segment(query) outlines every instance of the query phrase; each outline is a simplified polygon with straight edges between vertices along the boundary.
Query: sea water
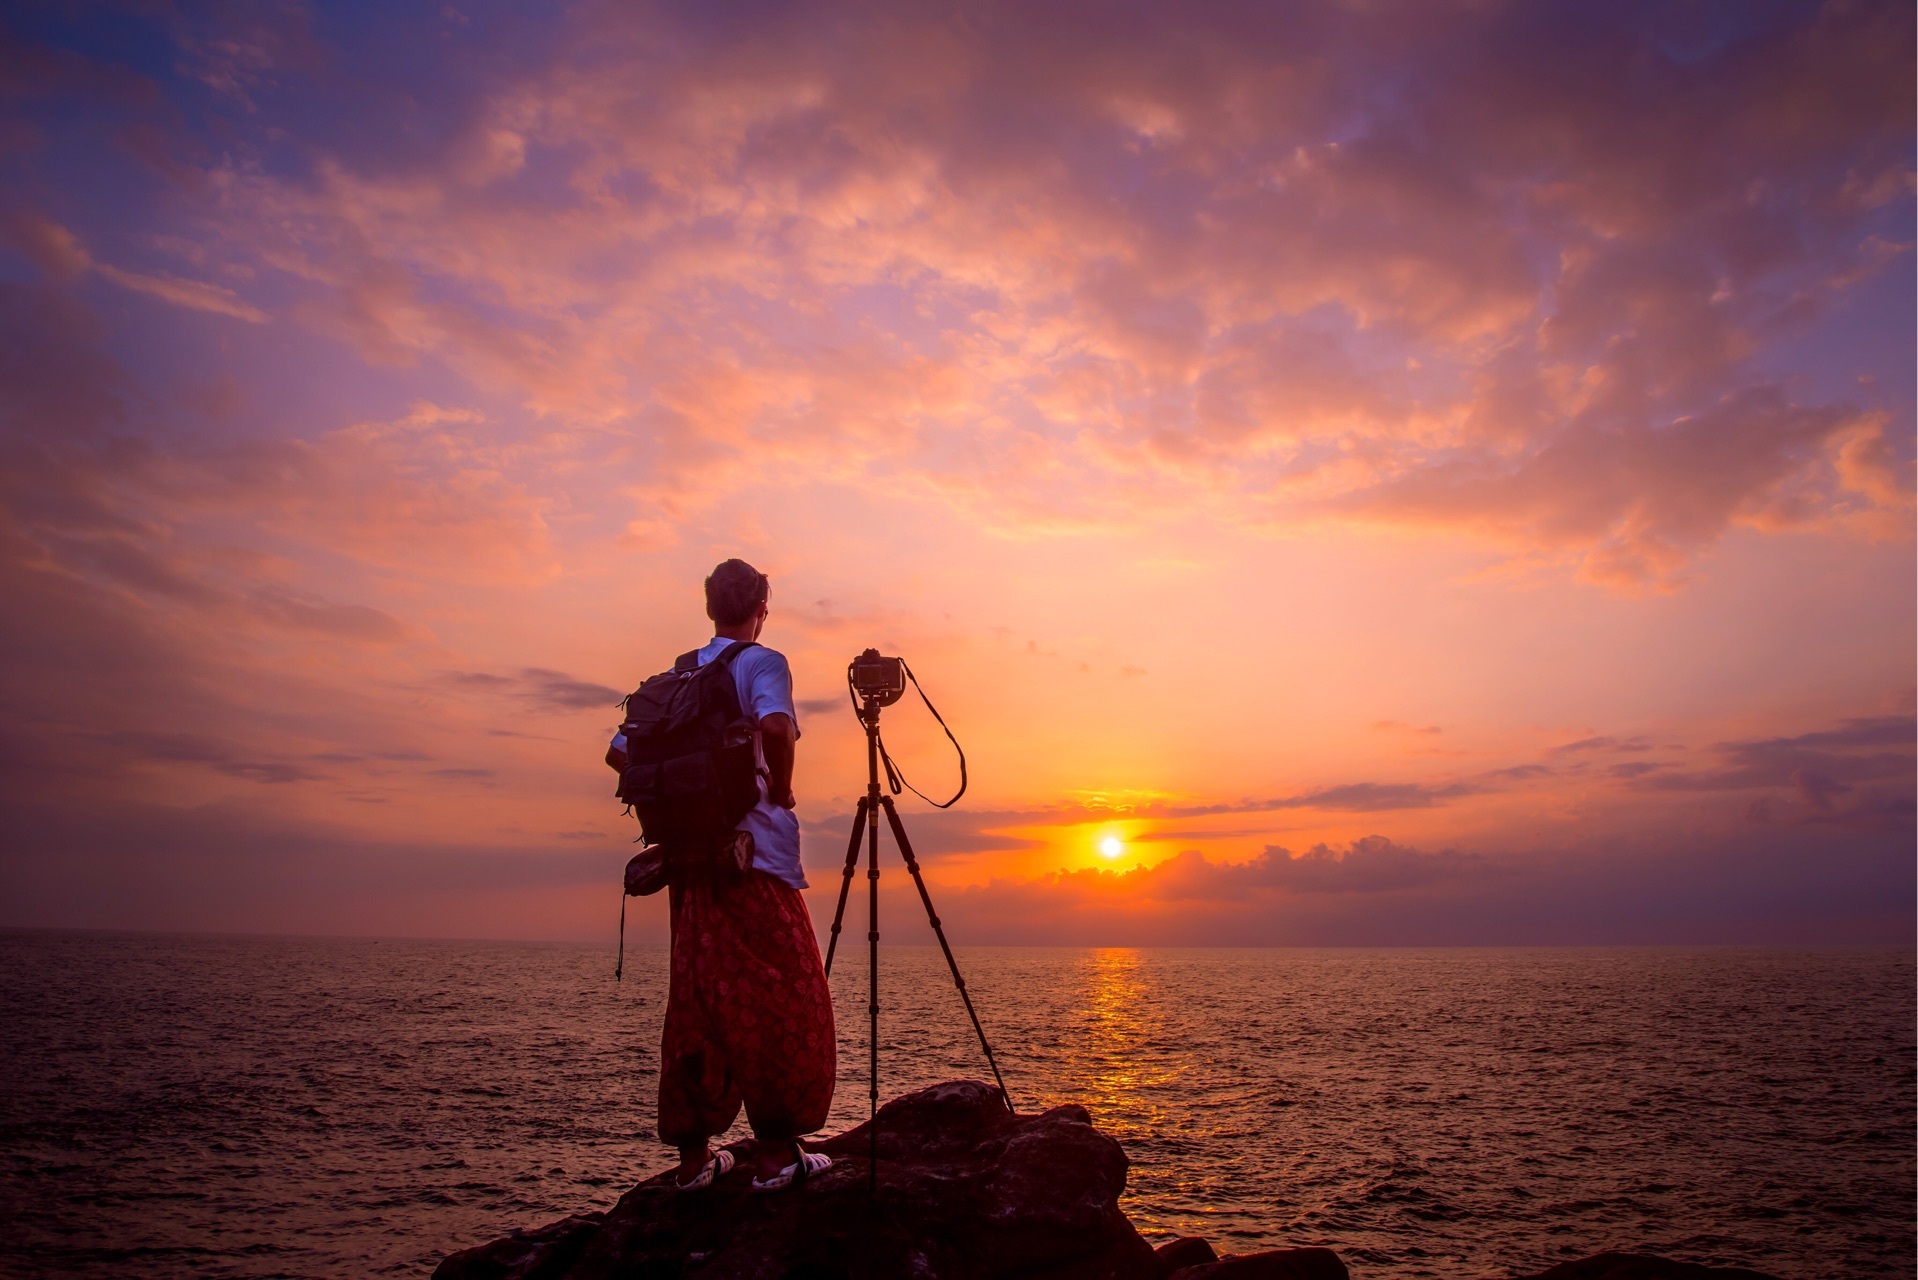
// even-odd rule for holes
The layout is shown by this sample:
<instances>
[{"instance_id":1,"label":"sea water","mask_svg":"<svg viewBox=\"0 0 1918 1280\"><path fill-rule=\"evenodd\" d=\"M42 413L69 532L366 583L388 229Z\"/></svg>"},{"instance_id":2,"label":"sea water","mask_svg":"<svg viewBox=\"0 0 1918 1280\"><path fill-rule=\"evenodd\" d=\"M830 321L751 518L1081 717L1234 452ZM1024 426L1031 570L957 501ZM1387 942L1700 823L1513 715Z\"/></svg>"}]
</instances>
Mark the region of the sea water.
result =
<instances>
[{"instance_id":1,"label":"sea water","mask_svg":"<svg viewBox=\"0 0 1918 1280\"><path fill-rule=\"evenodd\" d=\"M1149 1237L1202 1233L1227 1252L1312 1243L1339 1249L1357 1278L1512 1276L1611 1248L1762 1268L1788 1280L1914 1273L1914 965L1908 950L1561 949L1317 950L959 948L958 956L1016 1105L1024 1112L1075 1101L1124 1146L1132 1165L1122 1207ZM0 932L0 1274L72 1277L424 1276L443 1253L614 1199L671 1160L650 1132L666 968L660 949L628 949L625 982L613 983L611 947L570 945ZM887 946L881 951L881 1097L988 1069L937 949ZM835 966L841 1079L829 1131L857 1124L867 1113L864 946Z\"/></svg>"}]
</instances>

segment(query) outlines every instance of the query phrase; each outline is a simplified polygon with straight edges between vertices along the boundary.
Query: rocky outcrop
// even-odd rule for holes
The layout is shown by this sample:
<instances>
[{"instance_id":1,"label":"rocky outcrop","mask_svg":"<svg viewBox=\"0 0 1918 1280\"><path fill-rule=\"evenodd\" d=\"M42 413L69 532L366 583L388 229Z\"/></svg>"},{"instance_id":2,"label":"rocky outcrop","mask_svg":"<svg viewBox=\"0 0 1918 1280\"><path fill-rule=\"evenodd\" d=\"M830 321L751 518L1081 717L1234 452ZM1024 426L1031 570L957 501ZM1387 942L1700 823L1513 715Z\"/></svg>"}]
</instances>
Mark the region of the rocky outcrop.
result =
<instances>
[{"instance_id":1,"label":"rocky outcrop","mask_svg":"<svg viewBox=\"0 0 1918 1280\"><path fill-rule=\"evenodd\" d=\"M606 1214L582 1214L446 1257L435 1273L436 1280L610 1280L614 1276L698 1277L702 1280L783 1280L800 1277L888 1280L903 1277L966 1280L1016 1276L1024 1280L1204 1280L1218 1264L1202 1240L1155 1253L1117 1207L1129 1162L1116 1141L1094 1129L1084 1109L1073 1105L1021 1117L1007 1112L996 1089L958 1080L888 1102L877 1115L877 1190L869 1190L869 1128L863 1125L812 1147L832 1156L835 1164L793 1192L756 1197L743 1166L703 1193L680 1194L664 1173L632 1189ZM1328 1250L1304 1250L1293 1269L1242 1273L1298 1280L1345 1280L1345 1269Z\"/></svg>"},{"instance_id":2,"label":"rocky outcrop","mask_svg":"<svg viewBox=\"0 0 1918 1280\"><path fill-rule=\"evenodd\" d=\"M954 1081L896 1099L878 1112L876 1187L866 1124L810 1147L833 1156L834 1164L799 1188L778 1195L752 1195L743 1165L705 1192L679 1194L665 1172L633 1188L609 1212L580 1214L450 1255L435 1270L435 1280L611 1280L615 1277L722 1280L1349 1280L1344 1263L1328 1248L1300 1248L1220 1258L1209 1243L1193 1236L1150 1247L1118 1208L1129 1162L1116 1141L1094 1129L1084 1108L1065 1105L1034 1116L1008 1114L997 1090L975 1081ZM1610 1254L1552 1269L1534 1280L1767 1280L1750 1271L1717 1271L1631 1255Z\"/></svg>"}]
</instances>

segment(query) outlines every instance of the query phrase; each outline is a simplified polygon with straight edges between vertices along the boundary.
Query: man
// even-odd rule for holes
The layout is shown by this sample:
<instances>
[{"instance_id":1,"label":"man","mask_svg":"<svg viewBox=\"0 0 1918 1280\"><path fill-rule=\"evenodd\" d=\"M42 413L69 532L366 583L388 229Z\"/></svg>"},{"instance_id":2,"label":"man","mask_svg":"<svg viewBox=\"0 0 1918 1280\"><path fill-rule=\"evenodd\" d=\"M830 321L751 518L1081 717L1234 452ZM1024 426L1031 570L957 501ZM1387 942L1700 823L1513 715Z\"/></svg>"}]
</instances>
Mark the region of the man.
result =
<instances>
[{"instance_id":1,"label":"man","mask_svg":"<svg viewBox=\"0 0 1918 1280\"><path fill-rule=\"evenodd\" d=\"M732 1152L711 1150L710 1138L731 1126L743 1102L753 1133L754 1191L781 1191L831 1164L827 1155L803 1152L796 1140L824 1125L833 1093L836 1049L831 1000L813 928L801 891L805 887L792 783L798 728L786 658L756 642L769 614L769 579L742 560L728 559L705 580L707 610L716 634L697 654L702 667L736 642L755 642L731 660L741 711L757 724L760 799L737 828L753 836L753 864L742 876L674 884L671 889L671 975L661 1054L659 1136L681 1154L674 1181L684 1190L701 1190L732 1169Z\"/></svg>"}]
</instances>

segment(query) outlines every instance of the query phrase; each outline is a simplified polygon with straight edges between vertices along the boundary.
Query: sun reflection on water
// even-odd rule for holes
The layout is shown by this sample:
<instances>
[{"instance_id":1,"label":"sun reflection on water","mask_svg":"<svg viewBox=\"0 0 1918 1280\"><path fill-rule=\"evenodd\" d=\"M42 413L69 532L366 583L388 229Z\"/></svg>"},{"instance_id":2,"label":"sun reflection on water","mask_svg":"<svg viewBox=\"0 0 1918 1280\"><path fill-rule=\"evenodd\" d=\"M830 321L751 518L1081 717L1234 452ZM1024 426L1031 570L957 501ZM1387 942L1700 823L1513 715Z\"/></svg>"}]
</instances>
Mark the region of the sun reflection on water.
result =
<instances>
[{"instance_id":1,"label":"sun reflection on water","mask_svg":"<svg viewBox=\"0 0 1918 1280\"><path fill-rule=\"evenodd\" d=\"M1162 1056L1147 1053L1153 1044L1164 1040L1166 1028L1158 987L1140 953L1127 947L1093 950L1079 970L1083 988L1072 1012L1083 1032L1066 1043L1065 1071L1077 1082L1080 1097L1099 1125L1120 1138L1152 1129L1168 1117L1163 1091L1175 1087L1185 1068Z\"/></svg>"}]
</instances>

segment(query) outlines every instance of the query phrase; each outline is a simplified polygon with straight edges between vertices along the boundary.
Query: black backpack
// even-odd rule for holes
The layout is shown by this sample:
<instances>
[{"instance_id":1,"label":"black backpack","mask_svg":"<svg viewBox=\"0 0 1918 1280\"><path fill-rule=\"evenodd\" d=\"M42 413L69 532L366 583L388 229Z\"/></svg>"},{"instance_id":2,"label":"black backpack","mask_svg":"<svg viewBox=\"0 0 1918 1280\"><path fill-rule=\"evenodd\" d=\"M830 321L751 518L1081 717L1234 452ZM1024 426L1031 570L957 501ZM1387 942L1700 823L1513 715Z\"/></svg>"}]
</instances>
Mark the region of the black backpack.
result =
<instances>
[{"instance_id":1,"label":"black backpack","mask_svg":"<svg viewBox=\"0 0 1918 1280\"><path fill-rule=\"evenodd\" d=\"M736 657L755 642L737 640L702 667L696 650L679 657L672 670L651 677L624 700L625 718L608 754L608 763L620 772L617 797L637 814L645 841L677 857L697 857L715 850L759 801L754 721L741 710L731 667Z\"/></svg>"}]
</instances>

